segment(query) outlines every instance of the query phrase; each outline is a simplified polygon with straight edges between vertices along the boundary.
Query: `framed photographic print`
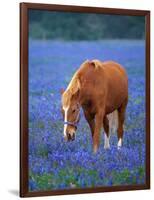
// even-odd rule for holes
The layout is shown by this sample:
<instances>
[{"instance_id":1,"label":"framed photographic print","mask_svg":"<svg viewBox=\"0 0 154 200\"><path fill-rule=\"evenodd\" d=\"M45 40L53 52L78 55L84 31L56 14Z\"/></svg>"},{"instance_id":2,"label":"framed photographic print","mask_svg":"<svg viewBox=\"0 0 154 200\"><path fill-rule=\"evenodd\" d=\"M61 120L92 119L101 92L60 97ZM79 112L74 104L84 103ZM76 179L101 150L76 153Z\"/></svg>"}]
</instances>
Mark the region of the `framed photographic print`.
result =
<instances>
[{"instance_id":1,"label":"framed photographic print","mask_svg":"<svg viewBox=\"0 0 154 200\"><path fill-rule=\"evenodd\" d=\"M20 3L20 10L20 196L23 197L100 192L150 189L150 11L106 8L71 6L27 3Z\"/></svg>"}]
</instances>

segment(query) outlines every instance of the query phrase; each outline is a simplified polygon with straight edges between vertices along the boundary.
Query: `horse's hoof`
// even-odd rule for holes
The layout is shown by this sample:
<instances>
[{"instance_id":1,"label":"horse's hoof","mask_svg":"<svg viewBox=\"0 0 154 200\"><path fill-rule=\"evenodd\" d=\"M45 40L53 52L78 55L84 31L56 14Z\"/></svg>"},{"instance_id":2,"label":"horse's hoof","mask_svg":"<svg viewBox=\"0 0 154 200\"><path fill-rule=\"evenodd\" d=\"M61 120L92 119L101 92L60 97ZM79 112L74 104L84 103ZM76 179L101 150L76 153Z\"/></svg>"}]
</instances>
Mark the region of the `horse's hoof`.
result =
<instances>
[{"instance_id":1,"label":"horse's hoof","mask_svg":"<svg viewBox=\"0 0 154 200\"><path fill-rule=\"evenodd\" d=\"M110 148L110 146L106 147L105 145L104 148L105 150L109 150Z\"/></svg>"},{"instance_id":2,"label":"horse's hoof","mask_svg":"<svg viewBox=\"0 0 154 200\"><path fill-rule=\"evenodd\" d=\"M93 150L93 153L96 154L97 152L97 150Z\"/></svg>"},{"instance_id":3,"label":"horse's hoof","mask_svg":"<svg viewBox=\"0 0 154 200\"><path fill-rule=\"evenodd\" d=\"M93 148L93 153L96 154L98 150L98 148L96 147Z\"/></svg>"}]
</instances>

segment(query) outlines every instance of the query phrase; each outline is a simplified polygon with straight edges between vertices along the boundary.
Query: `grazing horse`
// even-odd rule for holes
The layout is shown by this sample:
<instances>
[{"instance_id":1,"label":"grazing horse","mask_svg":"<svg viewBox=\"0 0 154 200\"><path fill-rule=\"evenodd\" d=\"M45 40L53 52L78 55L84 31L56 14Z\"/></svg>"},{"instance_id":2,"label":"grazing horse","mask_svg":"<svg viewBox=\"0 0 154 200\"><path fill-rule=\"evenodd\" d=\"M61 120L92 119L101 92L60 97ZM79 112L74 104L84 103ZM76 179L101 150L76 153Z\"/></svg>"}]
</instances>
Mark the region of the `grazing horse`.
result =
<instances>
[{"instance_id":1,"label":"grazing horse","mask_svg":"<svg viewBox=\"0 0 154 200\"><path fill-rule=\"evenodd\" d=\"M128 80L126 72L124 68L119 64L115 62L111 61L102 62L98 60L94 60L90 61L86 60L75 73L72 78L66 90L61 92L62 96L62 112L64 120L64 137L66 141L74 140L78 122L79 122L80 108L82 107L85 117L89 125L91 131L93 142L93 150L96 154L99 146L100 134L102 126L105 132L104 135L105 139L104 144L104 149L110 148L109 140L111 132L111 130L117 131L118 141L118 148L120 148L122 144L123 134L123 128L125 117L126 108L128 100Z\"/></svg>"}]
</instances>

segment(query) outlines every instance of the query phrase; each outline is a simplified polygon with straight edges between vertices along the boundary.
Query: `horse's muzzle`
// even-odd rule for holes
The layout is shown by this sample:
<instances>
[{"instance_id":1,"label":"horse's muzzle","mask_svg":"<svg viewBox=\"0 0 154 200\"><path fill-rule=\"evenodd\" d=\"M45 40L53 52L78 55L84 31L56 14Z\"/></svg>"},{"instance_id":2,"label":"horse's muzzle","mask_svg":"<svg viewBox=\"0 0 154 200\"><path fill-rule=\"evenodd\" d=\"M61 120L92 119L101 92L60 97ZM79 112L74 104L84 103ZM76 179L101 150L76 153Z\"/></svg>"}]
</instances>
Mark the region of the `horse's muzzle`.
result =
<instances>
[{"instance_id":1,"label":"horse's muzzle","mask_svg":"<svg viewBox=\"0 0 154 200\"><path fill-rule=\"evenodd\" d=\"M71 133L67 133L67 141L74 141L75 139L75 133L69 134Z\"/></svg>"}]
</instances>

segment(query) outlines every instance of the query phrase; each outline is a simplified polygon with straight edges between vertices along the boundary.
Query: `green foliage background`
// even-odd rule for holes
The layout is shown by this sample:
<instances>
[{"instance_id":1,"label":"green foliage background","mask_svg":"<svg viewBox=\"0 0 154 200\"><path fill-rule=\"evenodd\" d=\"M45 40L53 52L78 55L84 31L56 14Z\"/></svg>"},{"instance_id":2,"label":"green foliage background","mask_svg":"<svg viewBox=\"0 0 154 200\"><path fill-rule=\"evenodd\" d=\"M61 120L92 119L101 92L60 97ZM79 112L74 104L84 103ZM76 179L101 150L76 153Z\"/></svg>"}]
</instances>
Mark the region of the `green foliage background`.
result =
<instances>
[{"instance_id":1,"label":"green foliage background","mask_svg":"<svg viewBox=\"0 0 154 200\"><path fill-rule=\"evenodd\" d=\"M82 13L60 12L55 12L39 10L29 10L29 37L33 39L46 39L67 40L65 41L72 40L91 40L114 39L143 39L145 36L145 17L141 16L133 16L117 15L95 14Z\"/></svg>"}]
</instances>

